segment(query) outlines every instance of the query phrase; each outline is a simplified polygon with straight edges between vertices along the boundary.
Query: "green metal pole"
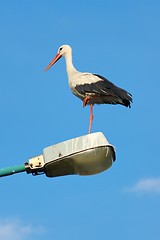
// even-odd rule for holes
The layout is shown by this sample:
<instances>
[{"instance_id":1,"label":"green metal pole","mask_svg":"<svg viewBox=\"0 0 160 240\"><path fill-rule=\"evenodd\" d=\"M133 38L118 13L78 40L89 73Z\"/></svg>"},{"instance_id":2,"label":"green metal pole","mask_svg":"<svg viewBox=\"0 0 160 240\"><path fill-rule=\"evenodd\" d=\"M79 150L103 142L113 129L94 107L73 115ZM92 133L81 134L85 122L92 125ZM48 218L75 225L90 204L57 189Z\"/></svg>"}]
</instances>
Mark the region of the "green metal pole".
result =
<instances>
[{"instance_id":1,"label":"green metal pole","mask_svg":"<svg viewBox=\"0 0 160 240\"><path fill-rule=\"evenodd\" d=\"M22 165L15 166L3 168L0 169L0 177L2 177L10 175L17 173L26 171L25 165L24 164Z\"/></svg>"}]
</instances>

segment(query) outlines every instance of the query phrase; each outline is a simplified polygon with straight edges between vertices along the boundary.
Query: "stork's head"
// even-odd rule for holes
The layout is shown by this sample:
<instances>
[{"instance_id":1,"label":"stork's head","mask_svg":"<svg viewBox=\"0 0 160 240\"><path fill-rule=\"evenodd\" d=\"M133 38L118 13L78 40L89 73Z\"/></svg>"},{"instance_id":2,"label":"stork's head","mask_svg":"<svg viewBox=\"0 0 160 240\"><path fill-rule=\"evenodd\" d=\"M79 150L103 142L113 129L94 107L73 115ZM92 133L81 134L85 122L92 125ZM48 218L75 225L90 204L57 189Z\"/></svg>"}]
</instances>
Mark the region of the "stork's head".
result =
<instances>
[{"instance_id":1,"label":"stork's head","mask_svg":"<svg viewBox=\"0 0 160 240\"><path fill-rule=\"evenodd\" d=\"M64 45L60 46L58 50L58 54L62 55L60 56L64 56L68 53L71 53L72 50L70 46L68 45Z\"/></svg>"},{"instance_id":2,"label":"stork's head","mask_svg":"<svg viewBox=\"0 0 160 240\"><path fill-rule=\"evenodd\" d=\"M58 48L58 52L51 62L50 63L46 68L44 71L46 71L58 61L62 56L67 56L65 55L69 53L70 55L72 51L72 48L68 45L63 45Z\"/></svg>"}]
</instances>

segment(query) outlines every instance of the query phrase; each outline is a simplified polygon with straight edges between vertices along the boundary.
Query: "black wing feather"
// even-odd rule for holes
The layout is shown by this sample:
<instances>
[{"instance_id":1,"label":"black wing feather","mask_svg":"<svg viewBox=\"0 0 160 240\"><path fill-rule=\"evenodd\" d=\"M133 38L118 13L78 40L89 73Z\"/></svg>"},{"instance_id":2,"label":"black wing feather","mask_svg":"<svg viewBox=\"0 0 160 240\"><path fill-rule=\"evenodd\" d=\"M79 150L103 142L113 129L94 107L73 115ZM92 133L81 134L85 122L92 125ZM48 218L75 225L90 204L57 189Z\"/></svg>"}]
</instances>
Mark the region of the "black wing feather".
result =
<instances>
[{"instance_id":1,"label":"black wing feather","mask_svg":"<svg viewBox=\"0 0 160 240\"><path fill-rule=\"evenodd\" d=\"M118 87L108 80L100 75L94 74L93 75L97 76L100 80L96 82L88 84L78 85L76 86L76 90L81 94L85 96L87 96L88 95L93 97L93 102L95 99L95 103L100 103L117 104L121 104L126 106L127 107L129 106L130 108L130 104L132 101L132 96L130 93L123 89ZM101 101L100 99L101 97Z\"/></svg>"}]
</instances>

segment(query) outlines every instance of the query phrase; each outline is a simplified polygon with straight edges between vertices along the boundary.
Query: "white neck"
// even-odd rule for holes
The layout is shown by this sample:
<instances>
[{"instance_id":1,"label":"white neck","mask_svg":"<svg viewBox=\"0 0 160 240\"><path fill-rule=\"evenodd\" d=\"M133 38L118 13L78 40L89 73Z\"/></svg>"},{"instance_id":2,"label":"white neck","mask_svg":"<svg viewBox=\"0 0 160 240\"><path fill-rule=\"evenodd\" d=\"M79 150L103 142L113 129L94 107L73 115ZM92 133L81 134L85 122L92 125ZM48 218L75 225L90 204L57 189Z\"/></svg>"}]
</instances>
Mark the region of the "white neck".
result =
<instances>
[{"instance_id":1,"label":"white neck","mask_svg":"<svg viewBox=\"0 0 160 240\"><path fill-rule=\"evenodd\" d=\"M72 56L71 52L67 52L65 55L66 66L66 70L69 78L69 75L72 75L77 72L77 71L73 65L72 60Z\"/></svg>"}]
</instances>

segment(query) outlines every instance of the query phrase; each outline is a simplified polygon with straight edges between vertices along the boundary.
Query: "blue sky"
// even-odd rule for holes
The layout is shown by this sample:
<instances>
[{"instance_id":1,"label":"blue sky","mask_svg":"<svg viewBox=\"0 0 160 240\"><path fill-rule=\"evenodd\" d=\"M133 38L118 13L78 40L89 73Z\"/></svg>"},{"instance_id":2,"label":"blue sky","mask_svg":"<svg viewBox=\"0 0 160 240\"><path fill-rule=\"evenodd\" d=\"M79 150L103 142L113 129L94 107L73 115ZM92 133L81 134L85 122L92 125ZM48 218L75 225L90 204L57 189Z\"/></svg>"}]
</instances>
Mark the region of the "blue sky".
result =
<instances>
[{"instance_id":1,"label":"blue sky","mask_svg":"<svg viewBox=\"0 0 160 240\"><path fill-rule=\"evenodd\" d=\"M159 69L160 57L160 33L159 29L160 15L160 1L149 1L145 0L133 1L122 0L106 1L40 1L0 1L0 84L0 105L1 117L0 132L1 158L0 163L1 167L16 165L26 162L31 157L42 153L44 148L62 141L86 134L88 129L89 107L82 108L82 103L70 91L68 85L64 59L60 60L50 71L44 73L45 68L56 53L59 46L63 44L70 44L73 49L73 61L78 70L100 74L133 94L133 101L132 108L128 109L121 106L113 106L103 105L94 107L94 113L93 132L102 131L110 143L116 147L117 160L109 170L100 174L88 177L72 176L56 178L48 178L44 175L36 177L23 173L1 179L0 184L1 193L0 202L1 206L0 223L0 239L11 240L54 239L58 240L67 239L104 239L117 240L132 239L159 240L160 230L159 215L160 188L159 137L160 131L159 127L160 117L159 105L160 73Z\"/></svg>"}]
</instances>

